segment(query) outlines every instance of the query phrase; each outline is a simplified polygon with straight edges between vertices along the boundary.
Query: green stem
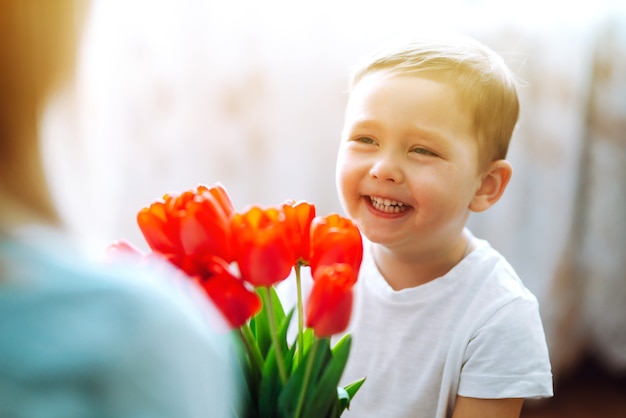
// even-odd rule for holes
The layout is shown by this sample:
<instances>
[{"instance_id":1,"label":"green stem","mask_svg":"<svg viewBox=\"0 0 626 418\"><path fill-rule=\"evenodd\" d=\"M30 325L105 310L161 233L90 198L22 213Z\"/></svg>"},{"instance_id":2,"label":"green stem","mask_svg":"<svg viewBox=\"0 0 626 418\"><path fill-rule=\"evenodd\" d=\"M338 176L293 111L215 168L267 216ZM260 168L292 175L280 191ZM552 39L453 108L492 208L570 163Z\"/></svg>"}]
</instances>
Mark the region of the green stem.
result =
<instances>
[{"instance_id":1,"label":"green stem","mask_svg":"<svg viewBox=\"0 0 626 418\"><path fill-rule=\"evenodd\" d=\"M304 350L303 331L304 325L303 304L302 297L301 272L301 266L298 262L295 266L296 281L297 287L297 303L298 325L298 334L297 338L298 342L298 364L300 364L303 358L304 354Z\"/></svg>"},{"instance_id":2,"label":"green stem","mask_svg":"<svg viewBox=\"0 0 626 418\"><path fill-rule=\"evenodd\" d=\"M263 367L264 361L263 357L258 346L255 342L254 337L248 325L244 325L238 329L239 333L249 355L250 360L252 368L255 370L255 375L260 375Z\"/></svg>"},{"instance_id":3,"label":"green stem","mask_svg":"<svg viewBox=\"0 0 626 418\"><path fill-rule=\"evenodd\" d=\"M295 412L294 417L300 417L308 387L315 359L316 350L318 345L316 341L312 346L308 355L309 356L305 371L303 382L299 396L298 401Z\"/></svg>"},{"instance_id":4,"label":"green stem","mask_svg":"<svg viewBox=\"0 0 626 418\"><path fill-rule=\"evenodd\" d=\"M249 395L249 399L242 395L242 400L245 399L244 403L251 402L243 408L255 412L258 404L258 398L259 388L262 377L262 370L264 361L262 355L251 331L249 325L245 324L237 329L239 335L247 351L247 364L249 376L246 379Z\"/></svg>"},{"instance_id":5,"label":"green stem","mask_svg":"<svg viewBox=\"0 0 626 418\"><path fill-rule=\"evenodd\" d=\"M272 299L272 295L269 287L265 287L267 294L267 299L268 309L267 313L269 317L270 332L275 351L276 359L282 384L284 385L286 383L287 379L286 367L284 363L284 359L282 354L282 350L278 338L273 305Z\"/></svg>"}]
</instances>

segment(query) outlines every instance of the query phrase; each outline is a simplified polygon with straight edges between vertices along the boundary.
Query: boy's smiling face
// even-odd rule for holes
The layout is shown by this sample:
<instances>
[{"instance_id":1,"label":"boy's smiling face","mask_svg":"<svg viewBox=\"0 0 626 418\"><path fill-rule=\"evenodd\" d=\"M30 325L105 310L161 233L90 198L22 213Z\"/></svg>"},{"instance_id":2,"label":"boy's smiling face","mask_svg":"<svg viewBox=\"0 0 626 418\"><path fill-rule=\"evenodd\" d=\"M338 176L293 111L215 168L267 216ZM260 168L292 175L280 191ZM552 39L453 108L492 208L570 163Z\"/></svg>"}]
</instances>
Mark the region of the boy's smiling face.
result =
<instances>
[{"instance_id":1,"label":"boy's smiling face","mask_svg":"<svg viewBox=\"0 0 626 418\"><path fill-rule=\"evenodd\" d=\"M397 74L377 70L365 76L352 91L347 106L343 133L337 161L337 186L344 210L357 222L363 233L370 241L403 251L424 251L434 254L458 243L469 214L472 200L481 183L478 161L478 148L472 125L471 114L461 104L454 87L433 77Z\"/></svg>"}]
</instances>

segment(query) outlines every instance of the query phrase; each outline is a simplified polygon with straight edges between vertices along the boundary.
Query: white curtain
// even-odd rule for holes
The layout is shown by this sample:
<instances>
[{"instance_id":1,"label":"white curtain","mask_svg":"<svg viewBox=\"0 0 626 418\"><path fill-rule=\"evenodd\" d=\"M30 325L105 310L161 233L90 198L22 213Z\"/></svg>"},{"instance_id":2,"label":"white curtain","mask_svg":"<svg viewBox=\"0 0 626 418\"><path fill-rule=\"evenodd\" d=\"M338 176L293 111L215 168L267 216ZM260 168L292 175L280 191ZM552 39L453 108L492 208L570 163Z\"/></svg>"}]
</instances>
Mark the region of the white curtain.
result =
<instances>
[{"instance_id":1,"label":"white curtain","mask_svg":"<svg viewBox=\"0 0 626 418\"><path fill-rule=\"evenodd\" d=\"M46 145L53 190L69 227L90 251L100 251L111 241L122 237L145 247L134 220L137 211L166 192L177 192L203 183L223 182L239 210L252 203L273 206L289 198L313 201L321 214L340 211L334 185L335 154L341 129L347 74L359 57L391 37L412 34L430 27L455 29L473 35L502 54L521 80L522 114L508 155L514 166L514 179L502 200L489 212L475 216L469 221L475 234L490 240L507 257L540 301L556 376L574 366L585 352L592 353L614 372L626 372L626 40L626 12L615 1L596 1L588 7L568 2L426 1L321 1L304 4L291 1L95 0L87 26L75 86L57 98L47 115Z\"/></svg>"}]
</instances>

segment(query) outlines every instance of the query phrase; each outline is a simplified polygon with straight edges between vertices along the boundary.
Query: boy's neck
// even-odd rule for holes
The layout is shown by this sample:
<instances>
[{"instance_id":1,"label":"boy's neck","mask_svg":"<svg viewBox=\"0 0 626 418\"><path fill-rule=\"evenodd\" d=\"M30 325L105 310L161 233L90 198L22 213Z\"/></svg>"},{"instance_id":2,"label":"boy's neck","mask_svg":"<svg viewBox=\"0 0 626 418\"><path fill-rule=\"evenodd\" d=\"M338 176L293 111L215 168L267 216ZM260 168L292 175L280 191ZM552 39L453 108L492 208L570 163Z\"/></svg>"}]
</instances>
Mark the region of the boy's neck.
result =
<instances>
[{"instance_id":1,"label":"boy's neck","mask_svg":"<svg viewBox=\"0 0 626 418\"><path fill-rule=\"evenodd\" d=\"M400 254L393 249L377 244L372 244L372 248L374 259L379 270L390 286L396 291L419 286L443 276L462 260L468 254L472 251L475 245L469 233L465 231L460 238L447 249L434 256L417 257L413 254Z\"/></svg>"}]
</instances>

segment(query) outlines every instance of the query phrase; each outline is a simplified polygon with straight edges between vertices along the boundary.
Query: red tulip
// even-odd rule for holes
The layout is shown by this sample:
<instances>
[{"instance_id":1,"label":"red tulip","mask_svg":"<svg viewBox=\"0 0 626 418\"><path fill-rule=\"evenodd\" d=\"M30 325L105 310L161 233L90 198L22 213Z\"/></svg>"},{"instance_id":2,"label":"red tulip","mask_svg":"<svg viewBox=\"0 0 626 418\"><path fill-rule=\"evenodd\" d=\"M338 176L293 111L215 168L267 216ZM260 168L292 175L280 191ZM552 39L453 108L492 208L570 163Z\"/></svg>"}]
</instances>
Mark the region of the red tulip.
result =
<instances>
[{"instance_id":1,"label":"red tulip","mask_svg":"<svg viewBox=\"0 0 626 418\"><path fill-rule=\"evenodd\" d=\"M288 238L290 241L290 245L294 253L294 265L298 263L308 264L310 259L310 239L309 235L311 223L315 216L315 205L304 201L296 202L288 199L279 209L284 213L288 231Z\"/></svg>"},{"instance_id":2,"label":"red tulip","mask_svg":"<svg viewBox=\"0 0 626 418\"><path fill-rule=\"evenodd\" d=\"M344 331L348 326L352 310L353 296L352 290L357 278L357 274L349 264L334 264L321 266L317 269L314 283L306 307L306 326L313 328L317 337L327 337Z\"/></svg>"},{"instance_id":3,"label":"red tulip","mask_svg":"<svg viewBox=\"0 0 626 418\"><path fill-rule=\"evenodd\" d=\"M287 237L287 229L283 214L275 208L264 210L255 206L242 214L235 214L232 221L233 247L236 261L243 279L255 286L270 286L285 279L289 275L293 262L293 252Z\"/></svg>"},{"instance_id":4,"label":"red tulip","mask_svg":"<svg viewBox=\"0 0 626 418\"><path fill-rule=\"evenodd\" d=\"M218 258L214 258L208 268L210 275L195 278L208 296L222 313L232 328L237 328L245 324L248 320L259 312L261 308L261 301L257 294L247 288L244 282L232 274L228 269L228 265Z\"/></svg>"},{"instance_id":5,"label":"red tulip","mask_svg":"<svg viewBox=\"0 0 626 418\"><path fill-rule=\"evenodd\" d=\"M179 195L164 195L163 201L153 203L139 212L137 218L140 229L152 250L161 253L173 263L191 274L196 267L189 268L193 265L203 265L210 256L217 256L229 262L233 260L232 251L230 247L230 220L234 213L233 205L225 189L219 184L209 188L202 186L184 192Z\"/></svg>"},{"instance_id":6,"label":"red tulip","mask_svg":"<svg viewBox=\"0 0 626 418\"><path fill-rule=\"evenodd\" d=\"M310 263L312 276L316 278L316 271L321 266L341 263L350 265L354 272L358 272L363 256L363 247L361 235L358 229L354 223L348 219L335 214L332 214L325 217L318 217L314 219L311 225L311 258Z\"/></svg>"},{"instance_id":7,"label":"red tulip","mask_svg":"<svg viewBox=\"0 0 626 418\"><path fill-rule=\"evenodd\" d=\"M173 199L170 195L165 195L162 202L154 202L148 207L144 208L138 213L137 218L138 225L148 244L152 250L165 254L178 254L182 253L182 246L179 235L179 221L178 217L172 215Z\"/></svg>"},{"instance_id":8,"label":"red tulip","mask_svg":"<svg viewBox=\"0 0 626 418\"><path fill-rule=\"evenodd\" d=\"M185 254L192 256L202 256L206 254L216 255L228 262L232 261L232 255L230 245L230 220L235 212L230 199L225 190L220 185L209 188L202 186L198 187L196 195L184 205L185 212L180 220L180 233L181 241Z\"/></svg>"}]
</instances>

